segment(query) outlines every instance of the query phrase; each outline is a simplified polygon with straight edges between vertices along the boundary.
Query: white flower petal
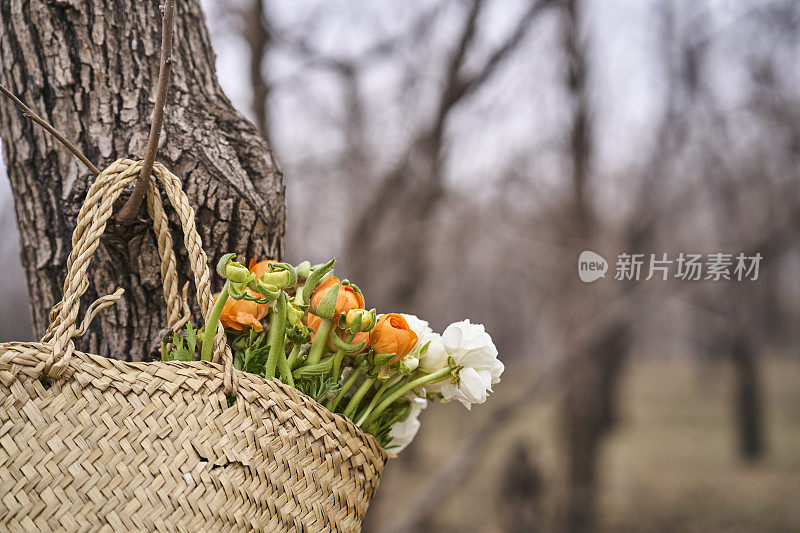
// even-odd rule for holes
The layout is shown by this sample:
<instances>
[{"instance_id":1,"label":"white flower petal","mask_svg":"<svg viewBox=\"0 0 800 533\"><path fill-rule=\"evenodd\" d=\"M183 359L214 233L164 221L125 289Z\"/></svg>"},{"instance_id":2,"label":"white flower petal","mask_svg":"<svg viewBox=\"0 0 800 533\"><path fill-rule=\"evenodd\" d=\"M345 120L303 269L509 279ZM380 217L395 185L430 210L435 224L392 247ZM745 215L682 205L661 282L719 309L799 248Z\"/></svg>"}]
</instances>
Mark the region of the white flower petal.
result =
<instances>
[{"instance_id":1,"label":"white flower petal","mask_svg":"<svg viewBox=\"0 0 800 533\"><path fill-rule=\"evenodd\" d=\"M394 424L390 430L390 435L392 439L390 443L390 452L398 453L407 447L414 439L421 425L419 419L410 417L405 420Z\"/></svg>"},{"instance_id":2,"label":"white flower petal","mask_svg":"<svg viewBox=\"0 0 800 533\"><path fill-rule=\"evenodd\" d=\"M485 332L485 328L479 324L472 324L467 320L451 324L445 331L442 337L447 351L459 366L468 366L474 368L490 368L494 363L498 354L497 350L490 336Z\"/></svg>"},{"instance_id":3,"label":"white flower petal","mask_svg":"<svg viewBox=\"0 0 800 533\"><path fill-rule=\"evenodd\" d=\"M458 400L469 409L474 402L480 404L485 402L487 397L487 384L490 385L490 376L487 383L487 376L482 376L475 370L471 368L464 368L459 372Z\"/></svg>"},{"instance_id":4,"label":"white flower petal","mask_svg":"<svg viewBox=\"0 0 800 533\"><path fill-rule=\"evenodd\" d=\"M440 336L433 334L426 354L420 358L419 368L428 372L434 372L443 368L447 365L448 354L445 349L444 344Z\"/></svg>"},{"instance_id":5,"label":"white flower petal","mask_svg":"<svg viewBox=\"0 0 800 533\"><path fill-rule=\"evenodd\" d=\"M461 366L468 366L474 368L483 368L487 369L492 367L497 359L498 352L491 340L489 336L485 335L484 344L470 348L461 347L453 356L456 363Z\"/></svg>"},{"instance_id":6,"label":"white flower petal","mask_svg":"<svg viewBox=\"0 0 800 533\"><path fill-rule=\"evenodd\" d=\"M390 430L390 435L392 436L392 440L390 444L392 452L398 453L408 446L413 440L418 432L421 425L419 418L420 413L426 407L428 403L426 399L413 396L407 396L411 401L411 411L406 419L393 425Z\"/></svg>"},{"instance_id":7,"label":"white flower petal","mask_svg":"<svg viewBox=\"0 0 800 533\"><path fill-rule=\"evenodd\" d=\"M458 386L450 381L450 378L428 387L429 391L433 391L434 387L437 386L445 401L451 401L458 398L460 396L460 392Z\"/></svg>"},{"instance_id":8,"label":"white flower petal","mask_svg":"<svg viewBox=\"0 0 800 533\"><path fill-rule=\"evenodd\" d=\"M469 321L463 321L450 324L445 330L442 336L445 348L449 354L453 354L457 352L464 336L464 327Z\"/></svg>"},{"instance_id":9,"label":"white flower petal","mask_svg":"<svg viewBox=\"0 0 800 533\"><path fill-rule=\"evenodd\" d=\"M428 334L432 332L428 322L421 319L414 315L408 314L401 314L406 320L408 324L412 331L414 331L420 341L426 334Z\"/></svg>"},{"instance_id":10,"label":"white flower petal","mask_svg":"<svg viewBox=\"0 0 800 533\"><path fill-rule=\"evenodd\" d=\"M492 387L492 375L490 371L485 369L476 370L477 374L478 374L485 389L490 392L493 392Z\"/></svg>"},{"instance_id":11,"label":"white flower petal","mask_svg":"<svg viewBox=\"0 0 800 533\"><path fill-rule=\"evenodd\" d=\"M491 368L488 370L491 374L491 384L493 385L501 381L500 377L505 369L504 364L497 358Z\"/></svg>"}]
</instances>

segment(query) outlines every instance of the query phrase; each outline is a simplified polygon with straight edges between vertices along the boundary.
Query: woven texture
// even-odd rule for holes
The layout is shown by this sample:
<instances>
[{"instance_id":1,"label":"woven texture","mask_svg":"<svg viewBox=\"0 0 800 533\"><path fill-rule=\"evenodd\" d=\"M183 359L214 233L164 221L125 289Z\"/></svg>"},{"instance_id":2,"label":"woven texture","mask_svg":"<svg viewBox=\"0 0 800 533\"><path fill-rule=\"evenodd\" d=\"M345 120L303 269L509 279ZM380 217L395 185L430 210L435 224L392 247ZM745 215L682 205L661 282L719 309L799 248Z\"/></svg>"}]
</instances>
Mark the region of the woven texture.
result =
<instances>
[{"instance_id":1,"label":"woven texture","mask_svg":"<svg viewBox=\"0 0 800 533\"><path fill-rule=\"evenodd\" d=\"M121 291L93 303L81 324L76 325L80 297L86 290L85 272L116 197L138 174L140 163L121 159L105 169L88 193L75 231L63 299L51 312L51 325L41 343L0 343L0 529L37 531L41 530L282 531L358 531L380 477L387 455L371 436L289 386L233 370L222 330L218 329L214 358L224 364L200 362L126 363L76 351L72 342L98 310L113 303ZM191 209L177 179L159 164L152 173L161 183L180 218L195 277L198 301L204 314L211 304L210 277ZM179 323L186 304L180 299L172 241L155 184L148 190L148 208L155 224L161 254L168 323ZM234 394L235 402L228 407L228 394Z\"/></svg>"}]
</instances>

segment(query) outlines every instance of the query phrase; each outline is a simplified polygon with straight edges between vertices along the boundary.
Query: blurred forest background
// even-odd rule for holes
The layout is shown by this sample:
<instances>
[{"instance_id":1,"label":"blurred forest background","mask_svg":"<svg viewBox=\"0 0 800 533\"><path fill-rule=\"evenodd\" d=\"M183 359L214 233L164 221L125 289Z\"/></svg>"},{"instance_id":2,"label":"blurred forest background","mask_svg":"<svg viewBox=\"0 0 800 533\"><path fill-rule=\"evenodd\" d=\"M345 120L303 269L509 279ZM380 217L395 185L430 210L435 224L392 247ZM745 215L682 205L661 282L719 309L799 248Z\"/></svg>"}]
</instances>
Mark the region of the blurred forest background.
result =
<instances>
[{"instance_id":1,"label":"blurred forest background","mask_svg":"<svg viewBox=\"0 0 800 533\"><path fill-rule=\"evenodd\" d=\"M508 367L490 401L468 413L459 406L432 406L423 415L418 439L388 466L364 528L368 531L797 531L800 527L800 327L800 3L793 0L470 0L372 1L204 0L221 82L236 106L256 124L273 148L285 174L288 203L287 260L340 258L337 272L359 283L371 308L419 314L438 331L463 316L486 325ZM681 252L762 254L758 281L614 281L614 260L619 253L667 253L673 259ZM30 339L28 307L8 180L0 178L1 341ZM582 250L594 250L610 260L607 278L585 285L577 277L577 258Z\"/></svg>"}]
</instances>

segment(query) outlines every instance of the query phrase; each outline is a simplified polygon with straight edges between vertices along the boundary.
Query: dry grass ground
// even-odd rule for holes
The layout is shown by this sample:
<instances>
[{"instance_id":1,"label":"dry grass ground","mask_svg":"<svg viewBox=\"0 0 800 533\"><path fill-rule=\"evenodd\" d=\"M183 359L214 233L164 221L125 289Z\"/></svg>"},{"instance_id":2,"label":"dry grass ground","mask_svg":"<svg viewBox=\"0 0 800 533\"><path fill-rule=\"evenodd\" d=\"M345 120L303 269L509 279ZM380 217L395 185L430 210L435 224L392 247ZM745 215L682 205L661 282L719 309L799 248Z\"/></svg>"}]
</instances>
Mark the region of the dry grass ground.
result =
<instances>
[{"instance_id":1,"label":"dry grass ground","mask_svg":"<svg viewBox=\"0 0 800 533\"><path fill-rule=\"evenodd\" d=\"M632 361L625 376L621 399L623 410L618 428L603 449L601 480L601 521L604 531L800 531L800 365L797 361L770 359L762 367L768 451L762 462L748 466L737 457L731 411L732 376L724 362L707 367L688 360ZM495 437L485 456L473 458L479 465L460 491L449 497L428 529L439 532L458 531L502 532L504 523L515 520L513 509L509 509L500 493L511 453L518 441L526 443L541 476L540 495L535 503L540 529L551 530L558 491L558 452L554 438L555 431L554 402L540 399ZM381 519L391 514L393 505L402 505L403 495L414 490L414 482L429 474L454 443L465 436L477 418L490 415L491 401L467 414L457 405L435 405L423 415L423 426L417 441L400 459L390 462L370 514L369 531L380 531ZM510 374L497 389L496 400L523 385L524 376Z\"/></svg>"}]
</instances>

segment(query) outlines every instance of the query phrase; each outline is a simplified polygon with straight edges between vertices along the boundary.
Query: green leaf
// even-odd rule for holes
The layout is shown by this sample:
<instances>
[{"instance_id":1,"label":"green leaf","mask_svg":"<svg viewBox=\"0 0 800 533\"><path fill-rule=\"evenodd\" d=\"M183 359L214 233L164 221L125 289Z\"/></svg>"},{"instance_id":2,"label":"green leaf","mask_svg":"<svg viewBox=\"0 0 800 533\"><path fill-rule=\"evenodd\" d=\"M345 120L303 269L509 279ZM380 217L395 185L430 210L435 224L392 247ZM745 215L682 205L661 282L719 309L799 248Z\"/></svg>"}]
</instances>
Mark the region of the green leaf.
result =
<instances>
[{"instance_id":1,"label":"green leaf","mask_svg":"<svg viewBox=\"0 0 800 533\"><path fill-rule=\"evenodd\" d=\"M197 339L196 330L190 325L192 324L187 323L185 328L186 330L185 336L187 344L187 349L190 354L192 354L192 359L194 359L194 355L196 350L197 343Z\"/></svg>"},{"instance_id":2,"label":"green leaf","mask_svg":"<svg viewBox=\"0 0 800 533\"><path fill-rule=\"evenodd\" d=\"M188 352L185 347L181 346L177 351L176 360L181 361L191 361L194 359L193 355Z\"/></svg>"},{"instance_id":3,"label":"green leaf","mask_svg":"<svg viewBox=\"0 0 800 533\"><path fill-rule=\"evenodd\" d=\"M265 346L251 351L249 355L244 362L244 371L263 376L269 353L269 346Z\"/></svg>"},{"instance_id":4,"label":"green leaf","mask_svg":"<svg viewBox=\"0 0 800 533\"><path fill-rule=\"evenodd\" d=\"M322 375L315 375L315 376L303 378L295 381L295 388L320 403L333 398L339 393L340 385L332 377L326 378Z\"/></svg>"}]
</instances>

